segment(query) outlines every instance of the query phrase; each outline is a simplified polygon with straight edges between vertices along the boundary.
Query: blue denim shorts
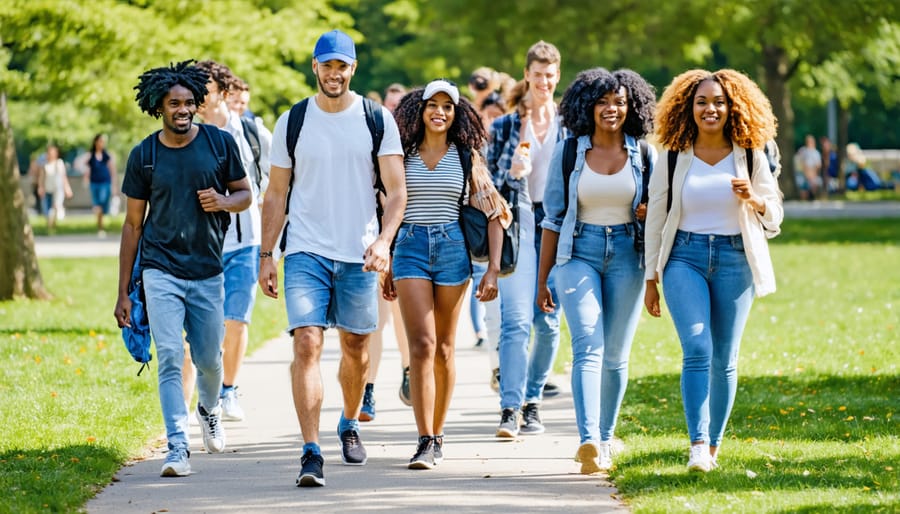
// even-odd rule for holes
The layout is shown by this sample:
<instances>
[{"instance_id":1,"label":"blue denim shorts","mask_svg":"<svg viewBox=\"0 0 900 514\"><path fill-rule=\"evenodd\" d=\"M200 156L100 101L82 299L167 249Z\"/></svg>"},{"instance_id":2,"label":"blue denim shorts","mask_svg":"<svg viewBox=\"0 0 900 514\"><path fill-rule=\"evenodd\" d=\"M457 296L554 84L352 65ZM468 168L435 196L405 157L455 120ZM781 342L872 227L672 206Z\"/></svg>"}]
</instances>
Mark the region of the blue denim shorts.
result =
<instances>
[{"instance_id":1,"label":"blue denim shorts","mask_svg":"<svg viewBox=\"0 0 900 514\"><path fill-rule=\"evenodd\" d=\"M92 205L96 207L101 207L103 214L109 214L111 194L111 183L92 183L90 185L90 189L92 201Z\"/></svg>"},{"instance_id":2,"label":"blue denim shorts","mask_svg":"<svg viewBox=\"0 0 900 514\"><path fill-rule=\"evenodd\" d=\"M292 333L294 329L311 326L326 328L335 328L356 334L368 334L376 329L378 320L377 295L378 273L362 271L362 263L350 263L333 260L307 252L288 254L284 261L284 293L288 318L288 332Z\"/></svg>"},{"instance_id":3,"label":"blue denim shorts","mask_svg":"<svg viewBox=\"0 0 900 514\"><path fill-rule=\"evenodd\" d=\"M251 315L255 301L257 289L257 281L259 270L259 246L251 246L223 254L225 289L224 315L226 320L232 320L250 324Z\"/></svg>"},{"instance_id":4,"label":"blue denim shorts","mask_svg":"<svg viewBox=\"0 0 900 514\"><path fill-rule=\"evenodd\" d=\"M434 285L445 286L455 286L467 282L471 276L471 265L462 230L456 221L444 224L424 225L402 224L398 232L395 247L392 268L393 280L412 279L422 279L431 281Z\"/></svg>"}]
</instances>

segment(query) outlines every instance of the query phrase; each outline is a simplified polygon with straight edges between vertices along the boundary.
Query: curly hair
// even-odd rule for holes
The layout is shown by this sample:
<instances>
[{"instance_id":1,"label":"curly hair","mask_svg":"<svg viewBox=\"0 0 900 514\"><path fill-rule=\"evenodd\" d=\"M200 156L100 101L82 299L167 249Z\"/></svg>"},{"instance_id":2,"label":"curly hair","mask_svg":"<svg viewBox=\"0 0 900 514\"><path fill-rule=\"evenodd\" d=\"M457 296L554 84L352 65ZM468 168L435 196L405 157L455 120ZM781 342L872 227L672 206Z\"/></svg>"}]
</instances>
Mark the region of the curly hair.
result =
<instances>
[{"instance_id":1,"label":"curly hair","mask_svg":"<svg viewBox=\"0 0 900 514\"><path fill-rule=\"evenodd\" d=\"M224 94L231 89L236 77L228 66L212 60L205 60L196 63L196 66L206 71L212 81L216 83L221 94Z\"/></svg>"},{"instance_id":2,"label":"curly hair","mask_svg":"<svg viewBox=\"0 0 900 514\"><path fill-rule=\"evenodd\" d=\"M768 99L753 80L744 74L731 69L723 69L713 72L694 68L675 77L672 82L665 90L659 102L655 120L657 137L661 145L669 150L682 151L693 145L698 133L698 128L694 119L693 108L694 97L699 86L704 81L711 80L720 84L728 100L729 114L724 129L725 136L742 148L761 148L769 140L773 139L777 132L777 122Z\"/></svg>"},{"instance_id":3,"label":"curly hair","mask_svg":"<svg viewBox=\"0 0 900 514\"><path fill-rule=\"evenodd\" d=\"M139 76L139 83L133 88L138 91L135 98L142 111L158 119L161 115L161 107L163 99L175 85L180 85L191 91L197 104L201 104L208 92L206 86L210 75L204 70L193 64L194 60L190 59L176 64L171 64L167 67L156 68L146 71Z\"/></svg>"},{"instance_id":4,"label":"curly hair","mask_svg":"<svg viewBox=\"0 0 900 514\"><path fill-rule=\"evenodd\" d=\"M613 72L599 67L580 72L564 93L560 106L563 124L576 136L593 134L595 129L594 114L594 106L606 94L617 91L621 88L625 88L628 104L628 109L623 126L623 133L640 139L653 130L653 113L655 109L655 92L652 86L637 73L628 69L620 69Z\"/></svg>"},{"instance_id":5,"label":"curly hair","mask_svg":"<svg viewBox=\"0 0 900 514\"><path fill-rule=\"evenodd\" d=\"M425 88L417 88L403 96L394 112L394 116L399 129L401 141L405 157L414 154L424 139L425 133L425 126L423 120L423 114L426 102L422 99ZM455 144L459 148L466 148L474 150L480 150L485 140L483 127L480 116L471 102L460 95L459 102L455 107L454 119L447 133L447 141Z\"/></svg>"}]
</instances>

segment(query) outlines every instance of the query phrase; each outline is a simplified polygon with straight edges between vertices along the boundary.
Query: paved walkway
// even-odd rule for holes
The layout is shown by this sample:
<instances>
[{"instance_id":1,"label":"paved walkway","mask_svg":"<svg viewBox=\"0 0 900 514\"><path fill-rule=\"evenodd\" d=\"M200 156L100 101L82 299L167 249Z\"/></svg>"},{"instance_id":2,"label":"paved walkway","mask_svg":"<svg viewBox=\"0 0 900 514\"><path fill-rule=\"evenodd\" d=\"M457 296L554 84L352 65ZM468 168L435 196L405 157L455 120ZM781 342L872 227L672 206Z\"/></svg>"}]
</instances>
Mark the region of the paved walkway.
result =
<instances>
[{"instance_id":1,"label":"paved walkway","mask_svg":"<svg viewBox=\"0 0 900 514\"><path fill-rule=\"evenodd\" d=\"M243 422L225 422L228 446L225 454L211 455L203 452L199 427L192 425L192 476L184 478L159 478L164 456L159 450L147 459L126 466L118 473L115 481L86 506L90 513L157 512L327 512L414 511L466 513L485 512L539 512L596 513L627 510L614 496L615 490L600 476L582 476L572 458L579 442L573 419L571 397L564 377L556 377L564 393L545 402L543 413L548 430L544 435L521 437L509 443L493 437L499 419L497 395L490 389L488 355L484 351L468 348L468 338L457 354L457 384L446 426L445 461L432 471L411 471L405 467L414 450L417 435L411 408L404 406L396 396L400 381L399 355L392 341L387 341L376 390L377 420L362 424L361 434L370 456L366 467L342 466L335 428L341 407L337 381L338 343L336 333L328 332L322 364L325 398L321 420L326 488L298 488L293 484L299 469L301 439L293 408L288 370L291 353L289 338L274 340L249 357L241 371L241 401L248 418Z\"/></svg>"}]
</instances>

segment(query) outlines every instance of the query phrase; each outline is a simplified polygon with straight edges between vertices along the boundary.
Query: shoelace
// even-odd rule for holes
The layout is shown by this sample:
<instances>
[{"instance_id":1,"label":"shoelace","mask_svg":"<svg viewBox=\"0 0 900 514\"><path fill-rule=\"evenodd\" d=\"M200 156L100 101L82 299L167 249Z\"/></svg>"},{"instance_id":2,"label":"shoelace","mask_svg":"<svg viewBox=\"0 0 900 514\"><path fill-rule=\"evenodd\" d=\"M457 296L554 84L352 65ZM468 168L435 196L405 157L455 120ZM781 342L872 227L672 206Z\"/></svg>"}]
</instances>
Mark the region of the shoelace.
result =
<instances>
[{"instance_id":1,"label":"shoelace","mask_svg":"<svg viewBox=\"0 0 900 514\"><path fill-rule=\"evenodd\" d=\"M530 405L524 409L523 418L526 423L536 422L540 422L538 411L536 406Z\"/></svg>"},{"instance_id":2,"label":"shoelace","mask_svg":"<svg viewBox=\"0 0 900 514\"><path fill-rule=\"evenodd\" d=\"M324 459L319 455L312 453L312 451L307 451L301 458L301 465L305 466L310 460L317 460L320 464L324 462Z\"/></svg>"},{"instance_id":3,"label":"shoelace","mask_svg":"<svg viewBox=\"0 0 900 514\"><path fill-rule=\"evenodd\" d=\"M516 415L515 411L511 410L504 410L502 414L501 423L505 423L511 420L514 420Z\"/></svg>"},{"instance_id":4,"label":"shoelace","mask_svg":"<svg viewBox=\"0 0 900 514\"><path fill-rule=\"evenodd\" d=\"M363 404L365 405L369 405L374 404L373 395L373 391L374 390L366 389L364 393Z\"/></svg>"},{"instance_id":5,"label":"shoelace","mask_svg":"<svg viewBox=\"0 0 900 514\"><path fill-rule=\"evenodd\" d=\"M359 433L354 430L349 430L344 433L348 434L345 437L342 433L342 439L344 443L350 446L358 446L360 443Z\"/></svg>"},{"instance_id":6,"label":"shoelace","mask_svg":"<svg viewBox=\"0 0 900 514\"><path fill-rule=\"evenodd\" d=\"M416 452L416 456L422 455L422 454L426 453L429 447L433 445L434 439L430 436L420 436L419 439L417 448Z\"/></svg>"},{"instance_id":7,"label":"shoelace","mask_svg":"<svg viewBox=\"0 0 900 514\"><path fill-rule=\"evenodd\" d=\"M209 428L210 434L213 438L218 438L220 435L220 431L219 416L211 414L206 415L206 421Z\"/></svg>"}]
</instances>

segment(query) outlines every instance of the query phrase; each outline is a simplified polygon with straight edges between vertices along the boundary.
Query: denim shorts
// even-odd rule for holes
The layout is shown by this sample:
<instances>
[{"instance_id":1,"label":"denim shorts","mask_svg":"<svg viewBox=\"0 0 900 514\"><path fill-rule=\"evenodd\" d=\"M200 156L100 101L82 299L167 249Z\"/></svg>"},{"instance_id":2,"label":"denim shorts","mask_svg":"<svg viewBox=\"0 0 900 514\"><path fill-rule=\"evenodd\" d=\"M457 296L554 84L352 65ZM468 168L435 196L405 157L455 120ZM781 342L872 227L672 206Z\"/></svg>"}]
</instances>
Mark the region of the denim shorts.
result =
<instances>
[{"instance_id":1,"label":"denim shorts","mask_svg":"<svg viewBox=\"0 0 900 514\"><path fill-rule=\"evenodd\" d=\"M458 223L454 221L446 224L422 225L402 224L397 235L393 259L392 270L394 280L411 279L422 279L431 281L434 285L445 286L454 286L466 283L471 278L471 266L462 231Z\"/></svg>"},{"instance_id":2,"label":"denim shorts","mask_svg":"<svg viewBox=\"0 0 900 514\"><path fill-rule=\"evenodd\" d=\"M111 183L92 183L90 185L90 189L92 201L92 205L96 207L101 207L103 214L109 214L111 194Z\"/></svg>"},{"instance_id":3,"label":"denim shorts","mask_svg":"<svg viewBox=\"0 0 900 514\"><path fill-rule=\"evenodd\" d=\"M356 334L367 334L376 330L378 318L377 295L378 273L362 271L363 263L350 263L333 260L312 253L300 252L287 255L284 261L284 287L288 321L287 331L291 333L297 328L312 326L327 328L334 328Z\"/></svg>"},{"instance_id":4,"label":"denim shorts","mask_svg":"<svg viewBox=\"0 0 900 514\"><path fill-rule=\"evenodd\" d=\"M255 302L259 269L259 246L250 246L223 254L225 289L224 315L226 320L232 320L250 324L252 310Z\"/></svg>"}]
</instances>

